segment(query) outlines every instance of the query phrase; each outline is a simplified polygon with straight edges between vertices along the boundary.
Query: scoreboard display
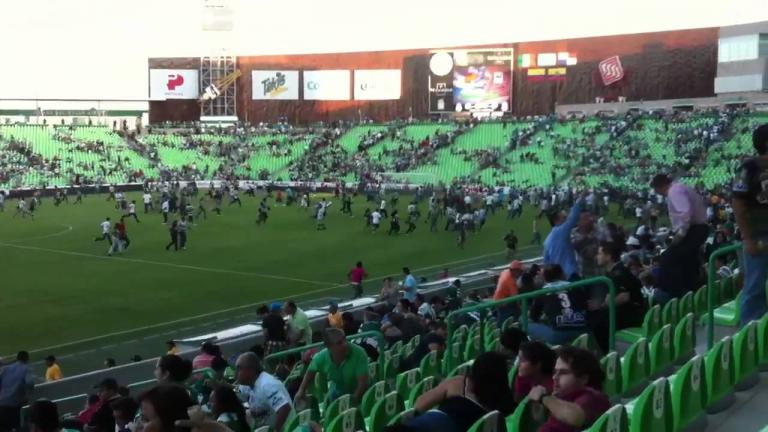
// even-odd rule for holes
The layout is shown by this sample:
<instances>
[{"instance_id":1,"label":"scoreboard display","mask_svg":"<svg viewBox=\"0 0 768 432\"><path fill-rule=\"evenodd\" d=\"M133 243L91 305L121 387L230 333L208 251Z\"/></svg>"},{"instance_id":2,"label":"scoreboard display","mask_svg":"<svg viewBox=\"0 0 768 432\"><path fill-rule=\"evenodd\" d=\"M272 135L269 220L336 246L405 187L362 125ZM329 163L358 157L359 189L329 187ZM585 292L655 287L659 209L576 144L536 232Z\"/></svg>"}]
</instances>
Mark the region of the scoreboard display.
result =
<instances>
[{"instance_id":1,"label":"scoreboard display","mask_svg":"<svg viewBox=\"0 0 768 432\"><path fill-rule=\"evenodd\" d=\"M509 48L503 49L455 50L431 51L429 65L429 92L430 112L436 113L453 112L505 112L511 110L513 50Z\"/></svg>"}]
</instances>

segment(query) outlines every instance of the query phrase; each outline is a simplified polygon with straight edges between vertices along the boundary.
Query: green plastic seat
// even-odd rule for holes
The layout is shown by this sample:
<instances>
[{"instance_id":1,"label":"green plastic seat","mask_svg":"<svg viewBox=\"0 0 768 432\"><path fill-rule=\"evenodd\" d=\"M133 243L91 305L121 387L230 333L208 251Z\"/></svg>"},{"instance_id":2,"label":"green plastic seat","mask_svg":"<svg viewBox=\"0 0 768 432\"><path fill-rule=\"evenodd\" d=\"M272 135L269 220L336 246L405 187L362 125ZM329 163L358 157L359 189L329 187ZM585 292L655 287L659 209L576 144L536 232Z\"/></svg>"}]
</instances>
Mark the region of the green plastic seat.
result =
<instances>
[{"instance_id":1,"label":"green plastic seat","mask_svg":"<svg viewBox=\"0 0 768 432\"><path fill-rule=\"evenodd\" d=\"M649 346L650 368L650 376L666 375L673 363L674 351L672 341L672 326L666 323L653 337Z\"/></svg>"},{"instance_id":2,"label":"green plastic seat","mask_svg":"<svg viewBox=\"0 0 768 432\"><path fill-rule=\"evenodd\" d=\"M508 373L508 381L511 388L514 388L514 383L516 379L518 371L518 363L515 363L510 369Z\"/></svg>"},{"instance_id":3,"label":"green plastic seat","mask_svg":"<svg viewBox=\"0 0 768 432\"><path fill-rule=\"evenodd\" d=\"M672 298L663 306L662 311L662 324L670 324L674 328L678 321L679 305L678 299Z\"/></svg>"},{"instance_id":4,"label":"green plastic seat","mask_svg":"<svg viewBox=\"0 0 768 432\"><path fill-rule=\"evenodd\" d=\"M311 409L306 409L290 416L283 429L286 431L293 431L300 426L307 424L312 421L317 419L313 418L312 411Z\"/></svg>"},{"instance_id":5,"label":"green plastic seat","mask_svg":"<svg viewBox=\"0 0 768 432\"><path fill-rule=\"evenodd\" d=\"M674 423L670 392L668 383L666 378L660 378L647 386L638 397L625 405L629 416L629 428L630 432L674 432Z\"/></svg>"},{"instance_id":6,"label":"green plastic seat","mask_svg":"<svg viewBox=\"0 0 768 432\"><path fill-rule=\"evenodd\" d=\"M325 374L316 374L312 387L311 395L318 401L324 401L326 398L328 390L328 383Z\"/></svg>"},{"instance_id":7,"label":"green plastic seat","mask_svg":"<svg viewBox=\"0 0 768 432\"><path fill-rule=\"evenodd\" d=\"M615 405L600 416L587 431L590 432L628 432L629 428L628 423L628 418L625 407L622 405Z\"/></svg>"},{"instance_id":8,"label":"green plastic seat","mask_svg":"<svg viewBox=\"0 0 768 432\"><path fill-rule=\"evenodd\" d=\"M768 370L768 314L765 314L758 322L758 360L761 370Z\"/></svg>"},{"instance_id":9,"label":"green plastic seat","mask_svg":"<svg viewBox=\"0 0 768 432\"><path fill-rule=\"evenodd\" d=\"M533 403L531 403L527 396L520 402L520 403L512 414L506 417L505 421L507 429L507 431L528 432L537 432L541 424L534 418L532 411Z\"/></svg>"},{"instance_id":10,"label":"green plastic seat","mask_svg":"<svg viewBox=\"0 0 768 432\"><path fill-rule=\"evenodd\" d=\"M727 302L734 299L736 295L736 291L734 288L734 281L733 277L727 277L720 280L720 298L721 302Z\"/></svg>"},{"instance_id":11,"label":"green plastic seat","mask_svg":"<svg viewBox=\"0 0 768 432\"><path fill-rule=\"evenodd\" d=\"M611 401L619 400L622 393L622 383L621 364L619 356L617 352L610 352L601 359L600 363L605 375L605 379L603 385L603 391Z\"/></svg>"},{"instance_id":12,"label":"green plastic seat","mask_svg":"<svg viewBox=\"0 0 768 432\"><path fill-rule=\"evenodd\" d=\"M740 324L741 301L741 295L739 294L736 299L728 301L719 306L714 309L714 319L716 325L728 327L736 327Z\"/></svg>"},{"instance_id":13,"label":"green plastic seat","mask_svg":"<svg viewBox=\"0 0 768 432\"><path fill-rule=\"evenodd\" d=\"M473 361L468 361L458 366L448 374L448 378L453 377L461 375L466 376L469 372L471 368Z\"/></svg>"},{"instance_id":14,"label":"green plastic seat","mask_svg":"<svg viewBox=\"0 0 768 432\"><path fill-rule=\"evenodd\" d=\"M405 407L410 408L414 406L416 400L423 394L433 389L437 385L438 381L434 376L427 376L414 386L410 391L407 400L405 400Z\"/></svg>"},{"instance_id":15,"label":"green plastic seat","mask_svg":"<svg viewBox=\"0 0 768 432\"><path fill-rule=\"evenodd\" d=\"M374 362L370 362L368 365L369 378L369 382L377 382L379 379L379 373L380 369L378 360Z\"/></svg>"},{"instance_id":16,"label":"green plastic seat","mask_svg":"<svg viewBox=\"0 0 768 432\"><path fill-rule=\"evenodd\" d=\"M740 330L733 336L734 376L734 388L738 391L742 391L753 387L758 383L759 379L758 374L757 321L751 321Z\"/></svg>"},{"instance_id":17,"label":"green plastic seat","mask_svg":"<svg viewBox=\"0 0 768 432\"><path fill-rule=\"evenodd\" d=\"M680 299L678 303L678 317L684 317L690 313L694 313L694 292L688 292L682 297Z\"/></svg>"},{"instance_id":18,"label":"green plastic seat","mask_svg":"<svg viewBox=\"0 0 768 432\"><path fill-rule=\"evenodd\" d=\"M392 355L399 354L400 354L403 349L404 344L403 343L403 342L399 340L390 346L389 351Z\"/></svg>"},{"instance_id":19,"label":"green plastic seat","mask_svg":"<svg viewBox=\"0 0 768 432\"><path fill-rule=\"evenodd\" d=\"M468 430L468 432L499 432L500 411L491 411L476 421Z\"/></svg>"},{"instance_id":20,"label":"green plastic seat","mask_svg":"<svg viewBox=\"0 0 768 432\"><path fill-rule=\"evenodd\" d=\"M404 400L408 398L411 389L422 379L420 370L416 368L409 370L404 372L398 375L396 379L396 385L395 389L402 400Z\"/></svg>"},{"instance_id":21,"label":"green plastic seat","mask_svg":"<svg viewBox=\"0 0 768 432\"><path fill-rule=\"evenodd\" d=\"M323 413L323 422L326 427L337 417L342 413L349 409L351 405L351 398L349 394L345 394L340 396L335 400L328 405L326 409Z\"/></svg>"},{"instance_id":22,"label":"green plastic seat","mask_svg":"<svg viewBox=\"0 0 768 432\"><path fill-rule=\"evenodd\" d=\"M732 360L732 342L730 337L726 337L716 343L705 355L705 379L707 390L707 405L706 409L707 413L712 414L725 410L732 405L734 401L733 392L733 386L734 368Z\"/></svg>"},{"instance_id":23,"label":"green plastic seat","mask_svg":"<svg viewBox=\"0 0 768 432\"><path fill-rule=\"evenodd\" d=\"M624 329L616 332L616 339L630 343L634 343L641 338L651 339L661 326L661 308L659 305L655 305L647 311L643 321L642 327L633 327Z\"/></svg>"},{"instance_id":24,"label":"green plastic seat","mask_svg":"<svg viewBox=\"0 0 768 432\"><path fill-rule=\"evenodd\" d=\"M694 307L694 312L697 317L700 317L706 315L708 311L707 301L707 286L701 286L694 294L694 301L693 299Z\"/></svg>"},{"instance_id":25,"label":"green plastic seat","mask_svg":"<svg viewBox=\"0 0 768 432\"><path fill-rule=\"evenodd\" d=\"M572 346L581 348L589 351L593 353L598 357L602 355L601 351L594 336L590 333L585 333L575 338L571 343Z\"/></svg>"},{"instance_id":26,"label":"green plastic seat","mask_svg":"<svg viewBox=\"0 0 768 432\"><path fill-rule=\"evenodd\" d=\"M393 417L404 409L402 400L396 392L391 392L376 403L373 408L370 416L366 420L367 431L382 431Z\"/></svg>"},{"instance_id":27,"label":"green plastic seat","mask_svg":"<svg viewBox=\"0 0 768 432\"><path fill-rule=\"evenodd\" d=\"M487 352L498 351L500 344L500 329L495 329L490 333L486 333L484 340L484 350Z\"/></svg>"},{"instance_id":28,"label":"green plastic seat","mask_svg":"<svg viewBox=\"0 0 768 432\"><path fill-rule=\"evenodd\" d=\"M502 324L502 330L506 330L508 328L515 326L516 322L516 321L515 317L510 317L506 319L505 319L503 323Z\"/></svg>"},{"instance_id":29,"label":"green plastic seat","mask_svg":"<svg viewBox=\"0 0 768 432\"><path fill-rule=\"evenodd\" d=\"M706 414L704 410L706 403L706 390L704 370L704 361L702 356L696 355L682 366L675 375L669 377L674 423L674 427L676 431L689 430L702 430L706 422Z\"/></svg>"},{"instance_id":30,"label":"green plastic seat","mask_svg":"<svg viewBox=\"0 0 768 432\"><path fill-rule=\"evenodd\" d=\"M463 362L463 352L462 348L463 346L461 342L455 342L451 344L443 355L442 366L442 374L446 375Z\"/></svg>"},{"instance_id":31,"label":"green plastic seat","mask_svg":"<svg viewBox=\"0 0 768 432\"><path fill-rule=\"evenodd\" d=\"M437 378L441 377L440 368L440 363L438 359L438 351L432 351L421 359L419 370L420 369L422 378L423 377L431 376Z\"/></svg>"},{"instance_id":32,"label":"green plastic seat","mask_svg":"<svg viewBox=\"0 0 768 432\"><path fill-rule=\"evenodd\" d=\"M413 408L402 411L391 418L387 425L397 425L407 421L415 417L416 412Z\"/></svg>"},{"instance_id":33,"label":"green plastic seat","mask_svg":"<svg viewBox=\"0 0 768 432\"><path fill-rule=\"evenodd\" d=\"M679 321L674 331L674 364L681 364L685 362L695 354L696 336L694 325L695 318L693 313L688 313Z\"/></svg>"},{"instance_id":34,"label":"green plastic seat","mask_svg":"<svg viewBox=\"0 0 768 432\"><path fill-rule=\"evenodd\" d=\"M464 358L467 360L473 360L481 353L482 345L482 340L480 334L471 335L467 341L464 352Z\"/></svg>"},{"instance_id":35,"label":"green plastic seat","mask_svg":"<svg viewBox=\"0 0 768 432\"><path fill-rule=\"evenodd\" d=\"M648 358L648 344L646 338L642 338L629 347L621 359L622 389L625 395L633 395L641 391L648 381L650 368L650 362Z\"/></svg>"},{"instance_id":36,"label":"green plastic seat","mask_svg":"<svg viewBox=\"0 0 768 432\"><path fill-rule=\"evenodd\" d=\"M389 359L385 359L383 371L383 374L381 378L385 380L390 388L394 387L395 383L395 379L398 373L399 373L401 358L399 354L391 356Z\"/></svg>"},{"instance_id":37,"label":"green plastic seat","mask_svg":"<svg viewBox=\"0 0 768 432\"><path fill-rule=\"evenodd\" d=\"M365 423L358 409L354 408L349 408L334 418L325 430L327 432L353 432L366 431Z\"/></svg>"},{"instance_id":38,"label":"green plastic seat","mask_svg":"<svg viewBox=\"0 0 768 432\"><path fill-rule=\"evenodd\" d=\"M374 405L386 395L386 382L382 380L375 383L369 387L363 395L360 406L361 415L366 418L370 416Z\"/></svg>"},{"instance_id":39,"label":"green plastic seat","mask_svg":"<svg viewBox=\"0 0 768 432\"><path fill-rule=\"evenodd\" d=\"M270 426L264 426L254 429L253 428L253 432L270 432Z\"/></svg>"}]
</instances>

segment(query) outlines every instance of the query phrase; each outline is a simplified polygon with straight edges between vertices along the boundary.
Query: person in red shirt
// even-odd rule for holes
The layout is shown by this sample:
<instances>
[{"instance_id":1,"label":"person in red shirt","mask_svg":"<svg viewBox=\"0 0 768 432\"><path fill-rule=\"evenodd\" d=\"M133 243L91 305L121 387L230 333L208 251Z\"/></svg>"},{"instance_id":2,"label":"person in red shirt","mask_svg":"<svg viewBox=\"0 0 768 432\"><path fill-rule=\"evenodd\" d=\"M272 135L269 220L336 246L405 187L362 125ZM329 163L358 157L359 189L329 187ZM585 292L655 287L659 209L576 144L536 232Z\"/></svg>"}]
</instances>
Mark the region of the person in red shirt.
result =
<instances>
[{"instance_id":1,"label":"person in red shirt","mask_svg":"<svg viewBox=\"0 0 768 432\"><path fill-rule=\"evenodd\" d=\"M119 221L115 226L118 233L118 239L123 242L123 248L126 249L130 246L130 241L127 235L126 226L124 222L124 218L122 216Z\"/></svg>"},{"instance_id":2,"label":"person in red shirt","mask_svg":"<svg viewBox=\"0 0 768 432\"><path fill-rule=\"evenodd\" d=\"M559 349L553 377L554 381L554 392L550 393L545 386L539 385L532 388L528 395L531 401L542 404L549 413L548 420L539 428L539 432L574 432L583 430L590 427L596 419L609 409L611 405L609 399L602 391L602 384L605 376L595 355L587 350L570 346L565 346Z\"/></svg>"},{"instance_id":3,"label":"person in red shirt","mask_svg":"<svg viewBox=\"0 0 768 432\"><path fill-rule=\"evenodd\" d=\"M526 342L520 345L518 356L518 367L517 376L514 383L514 396L517 403L526 397L534 386L543 386L547 391L551 393L554 385L552 377L557 357L556 353L546 344L538 341Z\"/></svg>"},{"instance_id":4,"label":"person in red shirt","mask_svg":"<svg viewBox=\"0 0 768 432\"><path fill-rule=\"evenodd\" d=\"M350 282L354 291L353 300L362 296L363 292L362 282L368 275L363 267L363 263L359 260L354 267L350 270L347 275Z\"/></svg>"}]
</instances>

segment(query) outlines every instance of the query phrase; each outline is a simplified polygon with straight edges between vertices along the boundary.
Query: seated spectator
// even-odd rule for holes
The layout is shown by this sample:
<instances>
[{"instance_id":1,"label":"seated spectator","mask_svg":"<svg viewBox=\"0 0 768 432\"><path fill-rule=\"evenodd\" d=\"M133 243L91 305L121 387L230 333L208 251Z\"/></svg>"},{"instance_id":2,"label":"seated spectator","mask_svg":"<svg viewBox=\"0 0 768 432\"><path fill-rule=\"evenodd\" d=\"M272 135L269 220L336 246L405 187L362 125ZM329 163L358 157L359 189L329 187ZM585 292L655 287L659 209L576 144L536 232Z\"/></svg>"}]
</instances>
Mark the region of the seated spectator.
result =
<instances>
[{"instance_id":1,"label":"seated spectator","mask_svg":"<svg viewBox=\"0 0 768 432\"><path fill-rule=\"evenodd\" d=\"M239 356L236 363L237 371L237 381L240 385L239 392L248 396L248 408L257 428L268 424L273 430L282 430L283 426L290 415L293 408L289 394L282 382L272 375L264 371L261 360L255 353L247 352Z\"/></svg>"},{"instance_id":2,"label":"seated spectator","mask_svg":"<svg viewBox=\"0 0 768 432\"><path fill-rule=\"evenodd\" d=\"M59 415L57 407L54 402L47 400L38 400L30 405L28 413L27 421L29 428L29 432L57 432L61 430L59 419Z\"/></svg>"},{"instance_id":3,"label":"seated spectator","mask_svg":"<svg viewBox=\"0 0 768 432\"><path fill-rule=\"evenodd\" d=\"M101 404L101 401L98 394L90 394L86 400L86 403L84 409L78 413L77 419L83 424L88 424L95 413L99 408Z\"/></svg>"},{"instance_id":4,"label":"seated spectator","mask_svg":"<svg viewBox=\"0 0 768 432\"><path fill-rule=\"evenodd\" d=\"M522 399L526 397L532 388L539 385L544 386L547 390L551 392L553 388L553 383L552 376L557 356L555 352L547 345L541 342L534 341L532 342L526 342L520 345L518 359L518 372L514 384L514 393L515 401L519 403Z\"/></svg>"},{"instance_id":5,"label":"seated spectator","mask_svg":"<svg viewBox=\"0 0 768 432\"><path fill-rule=\"evenodd\" d=\"M528 323L528 334L532 340L541 340L553 345L560 345L569 343L574 339L586 331L586 301L582 290L570 290L539 297L535 300L531 313L531 318L535 321L539 321L543 311L546 321ZM556 264L546 266L544 270L545 289L568 286L569 282L565 280L565 276L560 266Z\"/></svg>"},{"instance_id":6,"label":"seated spectator","mask_svg":"<svg viewBox=\"0 0 768 432\"><path fill-rule=\"evenodd\" d=\"M723 279L728 278L733 276L733 272L731 268L727 264L727 255L721 255L715 258L715 266L717 269L717 275L718 279Z\"/></svg>"},{"instance_id":7,"label":"seated spectator","mask_svg":"<svg viewBox=\"0 0 768 432\"><path fill-rule=\"evenodd\" d=\"M301 385L295 396L296 401L304 399L307 390L317 374L322 374L330 384L328 399L332 401L344 394L350 394L354 404L358 404L369 385L368 366L368 358L364 349L347 341L342 330L328 327L323 334L325 348L314 356L308 368Z\"/></svg>"},{"instance_id":8,"label":"seated spectator","mask_svg":"<svg viewBox=\"0 0 768 432\"><path fill-rule=\"evenodd\" d=\"M212 416L218 422L226 426L233 432L250 432L251 429L247 420L245 409L234 390L229 385L219 385L212 391L210 399Z\"/></svg>"},{"instance_id":9,"label":"seated spectator","mask_svg":"<svg viewBox=\"0 0 768 432\"><path fill-rule=\"evenodd\" d=\"M294 301L289 301L285 303L284 310L288 318L289 339L292 344L299 346L307 345L312 343L312 328L305 312L300 307L299 309Z\"/></svg>"},{"instance_id":10,"label":"seated spectator","mask_svg":"<svg viewBox=\"0 0 768 432\"><path fill-rule=\"evenodd\" d=\"M188 419L188 409L195 404L188 393L183 387L176 385L158 385L142 394L139 398L143 420L143 424L139 428L144 432L177 432L175 424L176 420L184 420Z\"/></svg>"},{"instance_id":11,"label":"seated spectator","mask_svg":"<svg viewBox=\"0 0 768 432\"><path fill-rule=\"evenodd\" d=\"M363 313L363 323L360 329L361 332L372 331L379 331L381 327L380 317L379 314L374 311L373 307L368 306Z\"/></svg>"},{"instance_id":12,"label":"seated spectator","mask_svg":"<svg viewBox=\"0 0 768 432\"><path fill-rule=\"evenodd\" d=\"M450 311L460 309L462 306L463 302L462 283L460 279L456 278L451 283L446 292L447 298L447 302L446 309Z\"/></svg>"},{"instance_id":13,"label":"seated spectator","mask_svg":"<svg viewBox=\"0 0 768 432\"><path fill-rule=\"evenodd\" d=\"M135 420L137 411L139 406L135 399L130 397L122 397L112 402L111 406L115 420L115 426L116 424L115 432L131 432L136 429Z\"/></svg>"},{"instance_id":14,"label":"seated spectator","mask_svg":"<svg viewBox=\"0 0 768 432\"><path fill-rule=\"evenodd\" d=\"M85 428L85 432L115 432L115 420L111 404L113 402L120 398L118 391L118 385L116 380L112 378L104 378L97 387L100 403L99 407L93 415Z\"/></svg>"},{"instance_id":15,"label":"seated spectator","mask_svg":"<svg viewBox=\"0 0 768 432\"><path fill-rule=\"evenodd\" d=\"M201 348L201 352L192 360L192 369L201 369L210 367L212 360L216 357L221 356L221 352L219 347L211 342L207 341L202 344Z\"/></svg>"},{"instance_id":16,"label":"seated spectator","mask_svg":"<svg viewBox=\"0 0 768 432\"><path fill-rule=\"evenodd\" d=\"M167 350L166 354L171 355L175 355L180 353L180 349L179 349L174 341L170 340L166 342Z\"/></svg>"},{"instance_id":17,"label":"seated spectator","mask_svg":"<svg viewBox=\"0 0 768 432\"><path fill-rule=\"evenodd\" d=\"M521 344L525 342L529 341L528 335L517 327L510 327L501 332L500 336L501 352L508 356L510 363L514 363L518 357Z\"/></svg>"},{"instance_id":18,"label":"seated spectator","mask_svg":"<svg viewBox=\"0 0 768 432\"><path fill-rule=\"evenodd\" d=\"M193 370L192 362L176 355L164 355L158 361L154 373L155 377L159 383L172 383L184 385L185 381L190 377Z\"/></svg>"},{"instance_id":19,"label":"seated spectator","mask_svg":"<svg viewBox=\"0 0 768 432\"><path fill-rule=\"evenodd\" d=\"M285 349L287 342L287 327L281 313L282 309L282 305L278 303L272 303L269 308L269 312L263 317L262 324L264 331L265 346L264 352L265 356Z\"/></svg>"},{"instance_id":20,"label":"seated spectator","mask_svg":"<svg viewBox=\"0 0 768 432\"><path fill-rule=\"evenodd\" d=\"M416 295L416 299L414 305L419 315L428 321L434 321L436 318L435 312L432 308L431 304L425 301L424 295L420 293Z\"/></svg>"},{"instance_id":21,"label":"seated spectator","mask_svg":"<svg viewBox=\"0 0 768 432\"><path fill-rule=\"evenodd\" d=\"M48 355L45 360L46 364L46 373L45 371L46 382L50 382L62 379L63 377L60 367L56 361L56 358L52 355Z\"/></svg>"},{"instance_id":22,"label":"seated spectator","mask_svg":"<svg viewBox=\"0 0 768 432\"><path fill-rule=\"evenodd\" d=\"M383 282L380 294L377 300L385 302L390 306L388 310L392 310L395 306L400 297L399 290L398 286L396 285L391 277L386 277Z\"/></svg>"},{"instance_id":23,"label":"seated spectator","mask_svg":"<svg viewBox=\"0 0 768 432\"><path fill-rule=\"evenodd\" d=\"M642 284L627 268L621 260L621 251L618 246L612 243L602 243L598 250L597 260L599 265L606 269L606 275L613 283L616 289L616 312L615 329L619 330L642 325L645 314L648 308L647 303L642 294ZM609 327L609 307L610 295L606 295L604 300L589 300L589 322L598 344L604 353L608 351Z\"/></svg>"},{"instance_id":24,"label":"seated spectator","mask_svg":"<svg viewBox=\"0 0 768 432\"><path fill-rule=\"evenodd\" d=\"M354 319L354 315L350 312L343 312L342 315L343 330L347 336L352 335L357 333L360 327L360 323Z\"/></svg>"},{"instance_id":25,"label":"seated spectator","mask_svg":"<svg viewBox=\"0 0 768 432\"><path fill-rule=\"evenodd\" d=\"M476 357L468 376L458 376L445 379L436 387L420 396L413 405L418 416L406 422L405 426L415 431L445 431L466 432L476 421L489 412L495 410L501 411L501 420L513 412L515 405L513 394L509 386L507 376L508 372L507 359L503 354L495 352L486 352Z\"/></svg>"},{"instance_id":26,"label":"seated spectator","mask_svg":"<svg viewBox=\"0 0 768 432\"><path fill-rule=\"evenodd\" d=\"M587 350L570 346L564 346L559 349L554 372L554 392L550 394L546 387L539 385L530 390L528 397L531 401L542 404L549 413L548 421L539 428L539 432L575 432L589 428L599 416L609 409L611 405L608 398L602 391L602 385L605 375L596 356Z\"/></svg>"},{"instance_id":27,"label":"seated spectator","mask_svg":"<svg viewBox=\"0 0 768 432\"><path fill-rule=\"evenodd\" d=\"M423 358L432 351L437 351L439 356L445 350L447 331L446 323L433 321L429 325L429 333L421 337L420 342L416 347L409 357L406 358L404 364L401 369L406 370L419 367Z\"/></svg>"},{"instance_id":28,"label":"seated spectator","mask_svg":"<svg viewBox=\"0 0 768 432\"><path fill-rule=\"evenodd\" d=\"M387 315L381 325L381 331L385 339L390 345L398 341L403 339L403 332L401 328L403 324L404 318L402 314L394 312Z\"/></svg>"},{"instance_id":29,"label":"seated spectator","mask_svg":"<svg viewBox=\"0 0 768 432\"><path fill-rule=\"evenodd\" d=\"M342 329L343 331L343 324L342 315L338 308L338 304L334 302L329 302L329 312L327 316L328 326L333 328Z\"/></svg>"}]
</instances>

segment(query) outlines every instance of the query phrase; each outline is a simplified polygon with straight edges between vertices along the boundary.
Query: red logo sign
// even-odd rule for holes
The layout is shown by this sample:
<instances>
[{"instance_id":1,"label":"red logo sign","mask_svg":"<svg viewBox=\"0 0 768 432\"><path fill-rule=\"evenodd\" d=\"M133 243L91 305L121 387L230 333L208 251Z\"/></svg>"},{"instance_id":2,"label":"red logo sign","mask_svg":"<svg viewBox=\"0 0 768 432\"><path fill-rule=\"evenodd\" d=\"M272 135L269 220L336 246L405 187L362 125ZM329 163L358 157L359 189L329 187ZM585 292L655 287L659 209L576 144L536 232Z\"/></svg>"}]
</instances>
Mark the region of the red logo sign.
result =
<instances>
[{"instance_id":1,"label":"red logo sign","mask_svg":"<svg viewBox=\"0 0 768 432\"><path fill-rule=\"evenodd\" d=\"M169 74L168 77L167 87L169 91L173 91L174 90L178 87L184 84L184 79L182 75L180 74Z\"/></svg>"},{"instance_id":2,"label":"red logo sign","mask_svg":"<svg viewBox=\"0 0 768 432\"><path fill-rule=\"evenodd\" d=\"M599 62L598 68L604 85L607 86L621 80L624 76L624 71L619 56L614 56Z\"/></svg>"}]
</instances>

